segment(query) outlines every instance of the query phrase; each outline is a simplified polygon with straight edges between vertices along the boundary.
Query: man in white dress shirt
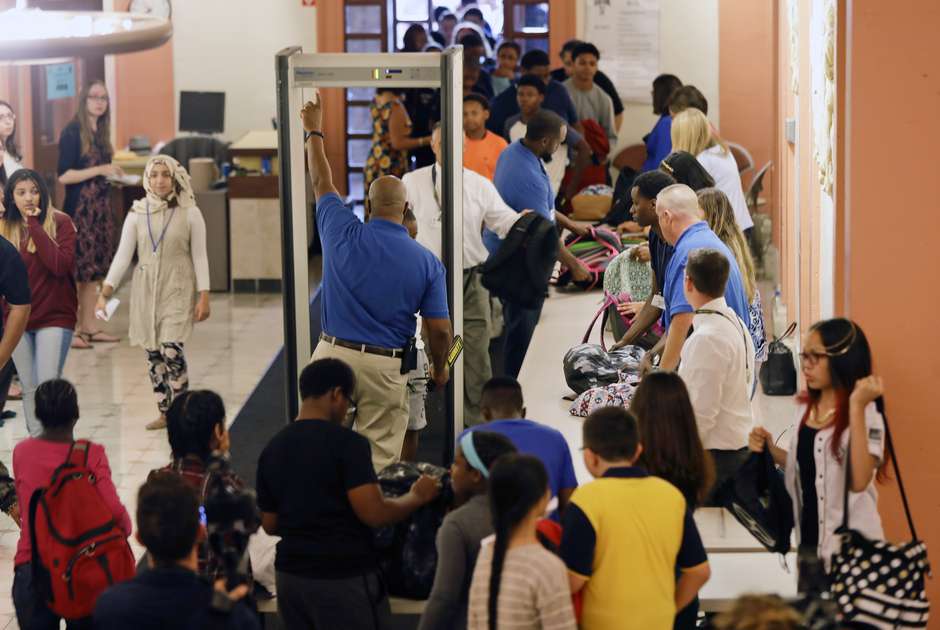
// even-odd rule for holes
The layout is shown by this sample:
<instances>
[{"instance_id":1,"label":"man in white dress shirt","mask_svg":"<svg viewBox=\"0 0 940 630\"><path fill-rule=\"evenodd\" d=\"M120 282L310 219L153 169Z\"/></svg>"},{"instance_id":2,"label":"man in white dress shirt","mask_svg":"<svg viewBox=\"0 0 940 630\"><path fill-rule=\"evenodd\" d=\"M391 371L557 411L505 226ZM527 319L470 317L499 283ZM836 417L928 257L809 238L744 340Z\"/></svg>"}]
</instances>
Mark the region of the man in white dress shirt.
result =
<instances>
[{"instance_id":1,"label":"man in white dress shirt","mask_svg":"<svg viewBox=\"0 0 940 630\"><path fill-rule=\"evenodd\" d=\"M480 269L490 254L482 242L482 230L484 226L504 239L520 216L504 202L491 181L464 167L463 193L464 328L464 388L465 422L468 427L483 422L480 406L483 385L493 376L489 353L489 340L490 303L488 291L482 286ZM417 219L418 225L417 241L442 259L441 158L441 140L439 126L432 133L431 147L436 157L436 164L407 173L402 179L406 188L407 199Z\"/></svg>"},{"instance_id":2,"label":"man in white dress shirt","mask_svg":"<svg viewBox=\"0 0 940 630\"><path fill-rule=\"evenodd\" d=\"M678 372L687 386L703 445L712 454L716 470L715 489L735 474L748 455L748 436L753 426L753 419L750 395L755 363L754 346L746 326L726 302L724 296L730 265L727 256L715 249L701 248L690 253L687 264L684 291L689 304L694 308L693 332L683 346ZM706 504L715 500L713 494Z\"/></svg>"}]
</instances>

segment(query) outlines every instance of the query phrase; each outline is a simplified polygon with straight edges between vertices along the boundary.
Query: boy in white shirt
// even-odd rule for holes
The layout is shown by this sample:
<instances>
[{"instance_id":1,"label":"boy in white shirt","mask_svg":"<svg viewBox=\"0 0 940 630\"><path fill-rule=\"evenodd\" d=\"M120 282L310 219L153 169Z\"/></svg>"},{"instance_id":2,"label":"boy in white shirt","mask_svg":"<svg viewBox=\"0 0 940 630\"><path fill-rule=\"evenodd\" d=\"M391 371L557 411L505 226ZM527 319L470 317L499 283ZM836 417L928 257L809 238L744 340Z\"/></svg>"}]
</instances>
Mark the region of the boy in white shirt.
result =
<instances>
[{"instance_id":1,"label":"boy in white shirt","mask_svg":"<svg viewBox=\"0 0 940 630\"><path fill-rule=\"evenodd\" d=\"M683 346L678 373L686 383L704 448L709 450L715 463L716 477L715 490L735 474L748 455L747 444L753 421L750 395L755 363L755 351L747 327L723 299L731 262L719 250L703 248L690 252L687 264L684 291L687 300L694 309L693 332ZM715 502L714 492L705 505Z\"/></svg>"}]
</instances>

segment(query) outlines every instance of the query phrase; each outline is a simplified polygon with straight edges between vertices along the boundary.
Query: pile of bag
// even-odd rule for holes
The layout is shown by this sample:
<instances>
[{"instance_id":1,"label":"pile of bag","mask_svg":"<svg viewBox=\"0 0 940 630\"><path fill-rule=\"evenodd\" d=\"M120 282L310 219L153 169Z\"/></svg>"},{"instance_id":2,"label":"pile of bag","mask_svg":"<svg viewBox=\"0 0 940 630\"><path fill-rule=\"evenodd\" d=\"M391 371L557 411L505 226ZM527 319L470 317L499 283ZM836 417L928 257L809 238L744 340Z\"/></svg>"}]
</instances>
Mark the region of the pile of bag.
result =
<instances>
[{"instance_id":1,"label":"pile of bag","mask_svg":"<svg viewBox=\"0 0 940 630\"><path fill-rule=\"evenodd\" d=\"M608 264L622 252L623 247L620 237L615 233L605 228L591 227L588 235L584 236L571 235L565 239L565 246L591 274L591 280L584 282L573 282L571 270L563 266L556 280L556 285L562 287L572 283L583 290L591 290L601 284Z\"/></svg>"},{"instance_id":2,"label":"pile of bag","mask_svg":"<svg viewBox=\"0 0 940 630\"><path fill-rule=\"evenodd\" d=\"M430 595L437 564L436 535L453 500L453 493L447 469L424 463L397 462L388 466L378 473L378 478L383 494L388 497L404 496L423 473L441 478L442 490L438 498L414 512L409 518L396 524L377 529L375 533L375 546L379 554L379 562L391 595L411 599L424 600Z\"/></svg>"}]
</instances>

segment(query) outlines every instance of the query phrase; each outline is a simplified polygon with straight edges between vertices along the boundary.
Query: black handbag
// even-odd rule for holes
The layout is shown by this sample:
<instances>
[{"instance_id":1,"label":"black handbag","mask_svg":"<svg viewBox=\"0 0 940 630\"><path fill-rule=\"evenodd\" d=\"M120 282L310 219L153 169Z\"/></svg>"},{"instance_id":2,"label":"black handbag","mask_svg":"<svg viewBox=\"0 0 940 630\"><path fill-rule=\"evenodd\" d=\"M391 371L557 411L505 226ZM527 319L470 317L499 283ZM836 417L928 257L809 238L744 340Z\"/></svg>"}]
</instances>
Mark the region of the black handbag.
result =
<instances>
[{"instance_id":1,"label":"black handbag","mask_svg":"<svg viewBox=\"0 0 940 630\"><path fill-rule=\"evenodd\" d=\"M771 396L785 396L794 395L797 390L797 374L793 354L783 341L793 334L797 326L794 321L782 335L774 338L769 346L767 358L761 366L759 373L759 379L765 394Z\"/></svg>"},{"instance_id":2,"label":"black handbag","mask_svg":"<svg viewBox=\"0 0 940 630\"><path fill-rule=\"evenodd\" d=\"M848 502L851 479L851 451L847 449L843 524L837 532L842 536L842 545L831 561L831 595L841 611L843 621L867 625L880 629L911 628L927 628L929 616L929 604L925 589L925 576L930 574L926 545L917 535L887 422L885 417L885 433L887 448L891 458L911 535L911 541L898 545L878 540L871 540L850 527ZM884 418L883 403L879 398L878 408Z\"/></svg>"},{"instance_id":3,"label":"black handbag","mask_svg":"<svg viewBox=\"0 0 940 630\"><path fill-rule=\"evenodd\" d=\"M766 448L761 453L752 453L733 477L727 480L717 492L718 501L770 552L784 554L789 551L794 520L792 502L782 478L775 465L770 450Z\"/></svg>"}]
</instances>

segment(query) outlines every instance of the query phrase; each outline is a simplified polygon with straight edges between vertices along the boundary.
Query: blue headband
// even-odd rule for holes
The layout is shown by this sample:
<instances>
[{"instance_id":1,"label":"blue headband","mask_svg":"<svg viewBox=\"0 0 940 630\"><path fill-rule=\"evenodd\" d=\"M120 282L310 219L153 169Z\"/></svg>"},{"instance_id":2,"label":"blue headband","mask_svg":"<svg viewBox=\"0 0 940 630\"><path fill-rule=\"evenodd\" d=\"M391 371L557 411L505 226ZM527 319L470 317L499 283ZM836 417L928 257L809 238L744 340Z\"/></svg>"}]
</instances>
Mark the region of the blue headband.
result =
<instances>
[{"instance_id":1,"label":"blue headband","mask_svg":"<svg viewBox=\"0 0 940 630\"><path fill-rule=\"evenodd\" d=\"M489 472L487 468L483 463L476 451L473 441L473 433L468 431L459 441L459 445L464 456L470 466L479 472L485 479L489 479Z\"/></svg>"}]
</instances>

